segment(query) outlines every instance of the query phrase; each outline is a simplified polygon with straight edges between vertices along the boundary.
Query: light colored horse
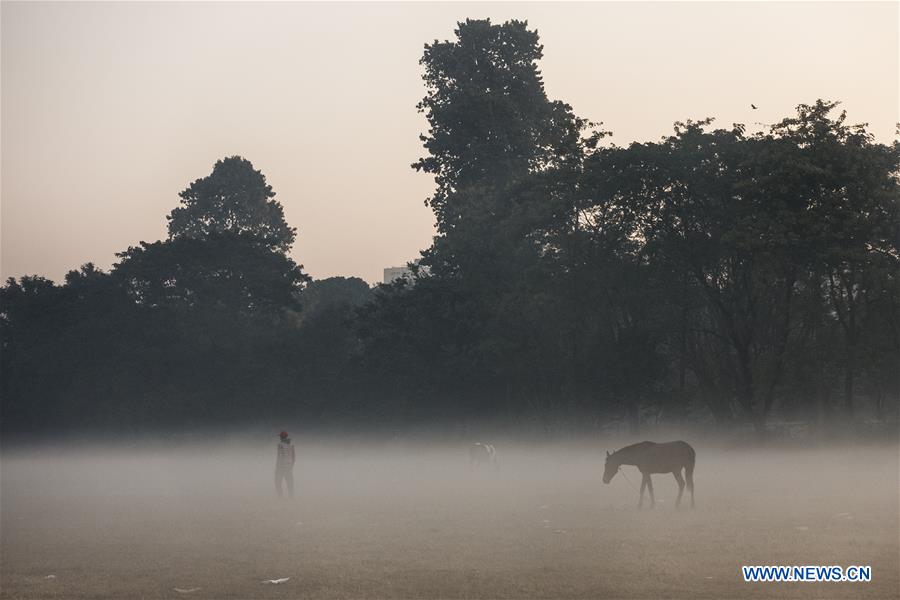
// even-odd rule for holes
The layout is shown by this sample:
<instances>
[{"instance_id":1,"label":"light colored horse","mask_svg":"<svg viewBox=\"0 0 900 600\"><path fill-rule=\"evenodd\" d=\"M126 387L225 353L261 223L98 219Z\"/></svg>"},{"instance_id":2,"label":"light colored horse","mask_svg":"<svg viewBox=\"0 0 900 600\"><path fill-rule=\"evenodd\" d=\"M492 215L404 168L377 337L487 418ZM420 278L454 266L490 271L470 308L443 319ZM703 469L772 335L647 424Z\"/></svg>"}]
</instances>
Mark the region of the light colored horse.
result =
<instances>
[{"instance_id":1,"label":"light colored horse","mask_svg":"<svg viewBox=\"0 0 900 600\"><path fill-rule=\"evenodd\" d=\"M499 471L499 464L496 447L492 444L477 442L470 446L469 450L470 464L470 470L474 470L477 467L484 464L491 465L496 473Z\"/></svg>"}]
</instances>

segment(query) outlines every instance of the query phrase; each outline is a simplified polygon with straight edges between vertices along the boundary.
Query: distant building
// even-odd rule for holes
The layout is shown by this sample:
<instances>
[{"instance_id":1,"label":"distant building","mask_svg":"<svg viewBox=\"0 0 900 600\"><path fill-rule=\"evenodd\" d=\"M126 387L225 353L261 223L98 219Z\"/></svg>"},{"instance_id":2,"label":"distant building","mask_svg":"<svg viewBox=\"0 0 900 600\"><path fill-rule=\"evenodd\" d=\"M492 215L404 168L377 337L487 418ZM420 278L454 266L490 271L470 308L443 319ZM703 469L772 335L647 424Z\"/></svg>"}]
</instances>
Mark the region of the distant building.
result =
<instances>
[{"instance_id":1,"label":"distant building","mask_svg":"<svg viewBox=\"0 0 900 600\"><path fill-rule=\"evenodd\" d=\"M397 279L407 276L412 277L412 271L407 265L402 267L389 267L384 269L384 274L383 283L388 284Z\"/></svg>"},{"instance_id":2,"label":"distant building","mask_svg":"<svg viewBox=\"0 0 900 600\"><path fill-rule=\"evenodd\" d=\"M410 283L414 283L413 278L413 271L409 264L418 267L419 276L430 276L429 266L419 265L419 258L410 262L407 266L397 267L388 267L383 270L383 283L388 284L400 278L407 277L410 279Z\"/></svg>"}]
</instances>

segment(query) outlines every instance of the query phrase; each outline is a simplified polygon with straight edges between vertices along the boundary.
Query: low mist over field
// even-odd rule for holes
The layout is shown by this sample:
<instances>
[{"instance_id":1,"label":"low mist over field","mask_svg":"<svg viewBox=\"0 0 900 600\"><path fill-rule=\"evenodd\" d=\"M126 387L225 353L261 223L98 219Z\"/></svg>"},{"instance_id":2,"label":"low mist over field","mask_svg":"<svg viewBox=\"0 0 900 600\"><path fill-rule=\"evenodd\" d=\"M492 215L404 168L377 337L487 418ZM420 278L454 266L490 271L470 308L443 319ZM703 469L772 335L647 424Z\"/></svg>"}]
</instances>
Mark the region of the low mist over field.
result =
<instances>
[{"instance_id":1,"label":"low mist over field","mask_svg":"<svg viewBox=\"0 0 900 600\"><path fill-rule=\"evenodd\" d=\"M448 598L649 597L749 598L896 597L898 592L898 456L896 444L763 450L697 443L696 509L673 507L678 487L671 475L654 475L657 508L637 510L639 472L627 466L606 486L601 481L605 452L635 440L605 440L571 445L498 443L499 473L485 465L470 469L467 442L297 441L296 498L277 500L274 487L275 442L259 438L237 442L122 444L88 448L66 445L31 450L7 448L2 457L2 598L268 598L311 597ZM744 583L741 565L872 565L871 583ZM287 577L281 584L262 583Z\"/></svg>"}]
</instances>

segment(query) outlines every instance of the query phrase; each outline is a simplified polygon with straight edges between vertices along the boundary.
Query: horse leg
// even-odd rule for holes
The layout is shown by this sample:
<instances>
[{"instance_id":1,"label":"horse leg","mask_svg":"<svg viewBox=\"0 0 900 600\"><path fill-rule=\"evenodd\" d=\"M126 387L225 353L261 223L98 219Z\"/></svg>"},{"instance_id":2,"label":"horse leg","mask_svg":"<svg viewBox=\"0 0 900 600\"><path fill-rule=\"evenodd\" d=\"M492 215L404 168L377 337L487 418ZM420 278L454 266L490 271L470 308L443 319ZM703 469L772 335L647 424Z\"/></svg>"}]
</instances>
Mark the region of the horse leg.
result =
<instances>
[{"instance_id":1,"label":"horse leg","mask_svg":"<svg viewBox=\"0 0 900 600\"><path fill-rule=\"evenodd\" d=\"M687 487L691 494L691 508L694 509L694 489L693 474L694 466L692 463L685 466L685 475L686 479Z\"/></svg>"},{"instance_id":2,"label":"horse leg","mask_svg":"<svg viewBox=\"0 0 900 600\"><path fill-rule=\"evenodd\" d=\"M639 509L642 508L643 503L644 493L647 483L648 475L644 474L642 480L640 491L640 496L638 506Z\"/></svg>"},{"instance_id":3,"label":"horse leg","mask_svg":"<svg viewBox=\"0 0 900 600\"><path fill-rule=\"evenodd\" d=\"M685 486L685 482L681 474L680 469L673 472L673 474L678 484L679 488L678 495L676 501L676 508L680 507L680 503Z\"/></svg>"},{"instance_id":4,"label":"horse leg","mask_svg":"<svg viewBox=\"0 0 900 600\"><path fill-rule=\"evenodd\" d=\"M649 473L646 475L647 485L651 502L651 508L655 508L655 498L653 490L652 481Z\"/></svg>"}]
</instances>

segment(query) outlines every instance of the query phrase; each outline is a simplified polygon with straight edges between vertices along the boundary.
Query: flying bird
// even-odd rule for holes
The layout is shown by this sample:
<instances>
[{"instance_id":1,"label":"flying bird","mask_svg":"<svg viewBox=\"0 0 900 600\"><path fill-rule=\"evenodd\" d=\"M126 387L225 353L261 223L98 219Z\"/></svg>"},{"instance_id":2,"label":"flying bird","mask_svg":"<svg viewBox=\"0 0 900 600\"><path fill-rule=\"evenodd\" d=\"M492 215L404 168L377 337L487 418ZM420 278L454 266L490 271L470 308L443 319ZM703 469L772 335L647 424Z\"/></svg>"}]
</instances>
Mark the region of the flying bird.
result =
<instances>
[{"instance_id":1,"label":"flying bird","mask_svg":"<svg viewBox=\"0 0 900 600\"><path fill-rule=\"evenodd\" d=\"M281 584L287 582L290 578L291 577L288 577L284 578L266 580L262 581L262 583L267 584Z\"/></svg>"},{"instance_id":2,"label":"flying bird","mask_svg":"<svg viewBox=\"0 0 900 600\"><path fill-rule=\"evenodd\" d=\"M758 108L756 105L751 103L751 108L755 110Z\"/></svg>"},{"instance_id":3,"label":"flying bird","mask_svg":"<svg viewBox=\"0 0 900 600\"><path fill-rule=\"evenodd\" d=\"M198 587L188 588L190 589L179 588L175 587L177 588L173 588L175 591L183 594L192 593L200 590L202 589Z\"/></svg>"}]
</instances>

